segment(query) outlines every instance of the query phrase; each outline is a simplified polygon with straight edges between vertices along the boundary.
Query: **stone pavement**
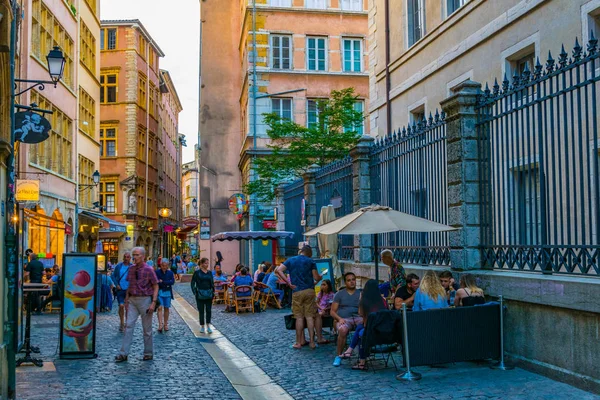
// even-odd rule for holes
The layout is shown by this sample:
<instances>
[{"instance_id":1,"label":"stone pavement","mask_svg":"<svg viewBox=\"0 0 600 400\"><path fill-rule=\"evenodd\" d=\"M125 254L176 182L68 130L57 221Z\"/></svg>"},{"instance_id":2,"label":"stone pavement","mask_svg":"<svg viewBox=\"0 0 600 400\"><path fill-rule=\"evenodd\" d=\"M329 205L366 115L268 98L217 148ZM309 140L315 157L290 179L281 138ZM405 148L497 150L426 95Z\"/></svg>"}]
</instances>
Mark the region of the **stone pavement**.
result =
<instances>
[{"instance_id":1,"label":"stone pavement","mask_svg":"<svg viewBox=\"0 0 600 400\"><path fill-rule=\"evenodd\" d=\"M155 354L154 361L146 362L141 361L143 347L141 325L139 320L134 335L134 341L128 363L114 364L114 358L121 344L122 334L118 332L119 319L115 307L111 314L100 314L97 321L96 351L99 358L88 360L58 360L59 315L55 314L32 317L32 343L42 349L41 357L46 361L44 369L32 366L17 368L17 399L72 400L104 399L123 400L146 399L150 400L225 399L241 399L238 394L194 335L176 312L171 313L170 331L165 334L156 334L158 319L154 319L154 342Z\"/></svg>"},{"instance_id":2,"label":"stone pavement","mask_svg":"<svg viewBox=\"0 0 600 400\"><path fill-rule=\"evenodd\" d=\"M343 399L347 400L362 399L389 399L401 397L428 399L598 399L600 397L539 375L517 368L510 371L491 370L487 365L478 365L474 363L460 363L442 368L415 368L424 375L420 382L401 382L395 379L397 373L393 368L375 372L363 372L351 370L348 362L337 368L332 366L335 349L334 344L321 346L313 351L307 348L296 350L289 348L294 340L294 332L285 330L282 317L290 310L269 310L265 313L247 314L223 313L224 306L218 305L213 308L213 324L235 345L244 352L278 384L296 399ZM195 303L189 284L177 284L176 291L195 307ZM401 366L401 359L397 356L397 363Z\"/></svg>"}]
</instances>

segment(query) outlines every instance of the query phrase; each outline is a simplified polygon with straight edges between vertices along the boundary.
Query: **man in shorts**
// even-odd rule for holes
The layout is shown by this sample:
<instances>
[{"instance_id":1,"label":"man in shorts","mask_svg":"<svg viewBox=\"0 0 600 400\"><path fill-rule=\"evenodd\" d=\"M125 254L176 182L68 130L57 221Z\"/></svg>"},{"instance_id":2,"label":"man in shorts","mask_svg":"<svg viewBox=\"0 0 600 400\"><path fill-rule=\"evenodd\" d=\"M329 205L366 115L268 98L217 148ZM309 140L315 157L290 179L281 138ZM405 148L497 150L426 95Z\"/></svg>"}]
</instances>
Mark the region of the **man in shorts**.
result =
<instances>
[{"instance_id":1,"label":"man in shorts","mask_svg":"<svg viewBox=\"0 0 600 400\"><path fill-rule=\"evenodd\" d=\"M123 261L116 266L114 272L111 277L116 287L116 294L119 307L120 326L119 331L123 332L125 328L125 301L127 289L129 288L128 275L129 269L132 265L131 260L131 252L126 251L123 256Z\"/></svg>"},{"instance_id":2,"label":"man in shorts","mask_svg":"<svg viewBox=\"0 0 600 400\"><path fill-rule=\"evenodd\" d=\"M309 335L309 343L311 349L316 349L314 329L314 319L317 311L316 304L315 283L320 281L323 278L318 274L316 265L312 258L312 251L310 246L304 246L299 255L291 258L286 261L275 270L276 275L283 281L287 283L293 291L292 298L292 312L296 320L296 341L292 348L299 349L306 344L304 333L304 320L306 319ZM289 271L289 278L285 275L285 271Z\"/></svg>"},{"instance_id":3,"label":"man in shorts","mask_svg":"<svg viewBox=\"0 0 600 400\"><path fill-rule=\"evenodd\" d=\"M345 345L348 333L356 329L358 325L364 323L358 312L360 299L360 290L356 290L356 277L354 273L349 272L344 275L345 289L338 291L334 297L330 313L337 325L338 334L337 347L337 355L333 364L335 366L340 366L342 358L345 358L342 352Z\"/></svg>"}]
</instances>

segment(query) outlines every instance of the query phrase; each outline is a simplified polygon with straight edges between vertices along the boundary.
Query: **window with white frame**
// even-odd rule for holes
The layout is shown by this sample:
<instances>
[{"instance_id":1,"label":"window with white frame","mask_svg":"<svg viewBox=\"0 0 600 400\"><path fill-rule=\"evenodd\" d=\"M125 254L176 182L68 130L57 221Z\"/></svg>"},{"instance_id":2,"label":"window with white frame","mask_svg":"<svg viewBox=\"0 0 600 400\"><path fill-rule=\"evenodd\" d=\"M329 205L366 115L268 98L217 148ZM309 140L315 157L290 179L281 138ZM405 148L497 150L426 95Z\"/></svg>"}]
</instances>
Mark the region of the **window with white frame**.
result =
<instances>
[{"instance_id":1,"label":"window with white frame","mask_svg":"<svg viewBox=\"0 0 600 400\"><path fill-rule=\"evenodd\" d=\"M320 37L307 37L307 69L311 71L326 71L327 61L326 57L327 53L327 49L326 38Z\"/></svg>"},{"instance_id":2,"label":"window with white frame","mask_svg":"<svg viewBox=\"0 0 600 400\"><path fill-rule=\"evenodd\" d=\"M305 0L305 4L306 8L322 9L326 9L328 0Z\"/></svg>"},{"instance_id":3,"label":"window with white frame","mask_svg":"<svg viewBox=\"0 0 600 400\"><path fill-rule=\"evenodd\" d=\"M340 5L342 10L355 11L363 11L363 0L340 0Z\"/></svg>"},{"instance_id":4,"label":"window with white frame","mask_svg":"<svg viewBox=\"0 0 600 400\"><path fill-rule=\"evenodd\" d=\"M446 0L447 12L448 16L453 13L461 7L465 5L466 4L468 0Z\"/></svg>"},{"instance_id":5,"label":"window with white frame","mask_svg":"<svg viewBox=\"0 0 600 400\"><path fill-rule=\"evenodd\" d=\"M407 0L408 31L408 43L409 47L411 46L419 40L425 35L425 13L424 0Z\"/></svg>"},{"instance_id":6,"label":"window with white frame","mask_svg":"<svg viewBox=\"0 0 600 400\"><path fill-rule=\"evenodd\" d=\"M271 67L275 69L285 69L287 70L292 68L291 59L291 49L292 37L289 35L271 35Z\"/></svg>"},{"instance_id":7,"label":"window with white frame","mask_svg":"<svg viewBox=\"0 0 600 400\"><path fill-rule=\"evenodd\" d=\"M284 119L293 120L292 105L292 99L286 98L272 98L271 101L272 113L278 114L280 118Z\"/></svg>"},{"instance_id":8,"label":"window with white frame","mask_svg":"<svg viewBox=\"0 0 600 400\"><path fill-rule=\"evenodd\" d=\"M284 7L291 7L292 5L292 0L270 0L270 4L271 6Z\"/></svg>"},{"instance_id":9,"label":"window with white frame","mask_svg":"<svg viewBox=\"0 0 600 400\"><path fill-rule=\"evenodd\" d=\"M343 39L343 72L362 72L362 39Z\"/></svg>"},{"instance_id":10,"label":"window with white frame","mask_svg":"<svg viewBox=\"0 0 600 400\"><path fill-rule=\"evenodd\" d=\"M351 131L355 131L359 136L363 136L364 130L364 119L361 122L353 127L345 127L344 130L346 132ZM361 100L355 102L353 107L355 111L360 112L363 117L364 118L364 102Z\"/></svg>"},{"instance_id":11,"label":"window with white frame","mask_svg":"<svg viewBox=\"0 0 600 400\"><path fill-rule=\"evenodd\" d=\"M319 117L322 105L319 99L309 99L307 102L307 127L310 129L319 127Z\"/></svg>"},{"instance_id":12,"label":"window with white frame","mask_svg":"<svg viewBox=\"0 0 600 400\"><path fill-rule=\"evenodd\" d=\"M409 115L410 119L410 123L411 125L415 124L416 125L423 121L425 117L425 106L426 105L422 104L417 107L411 110Z\"/></svg>"}]
</instances>

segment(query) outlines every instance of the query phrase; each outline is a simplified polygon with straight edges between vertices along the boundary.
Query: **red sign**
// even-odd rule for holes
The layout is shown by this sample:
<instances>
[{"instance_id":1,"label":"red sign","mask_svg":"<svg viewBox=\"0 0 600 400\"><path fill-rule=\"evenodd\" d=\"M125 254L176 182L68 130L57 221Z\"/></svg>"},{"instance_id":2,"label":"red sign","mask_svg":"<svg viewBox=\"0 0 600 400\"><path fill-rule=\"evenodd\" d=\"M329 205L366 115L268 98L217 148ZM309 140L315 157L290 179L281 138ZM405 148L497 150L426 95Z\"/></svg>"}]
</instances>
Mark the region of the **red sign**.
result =
<instances>
[{"instance_id":1,"label":"red sign","mask_svg":"<svg viewBox=\"0 0 600 400\"><path fill-rule=\"evenodd\" d=\"M263 228L267 230L276 230L277 228L277 221L273 220L263 220Z\"/></svg>"},{"instance_id":2,"label":"red sign","mask_svg":"<svg viewBox=\"0 0 600 400\"><path fill-rule=\"evenodd\" d=\"M73 234L73 230L71 226L69 224L65 224L65 228L64 228L66 236L67 235L71 235Z\"/></svg>"},{"instance_id":3,"label":"red sign","mask_svg":"<svg viewBox=\"0 0 600 400\"><path fill-rule=\"evenodd\" d=\"M174 231L174 227L171 225L165 225L163 229L164 232L172 232Z\"/></svg>"},{"instance_id":4,"label":"red sign","mask_svg":"<svg viewBox=\"0 0 600 400\"><path fill-rule=\"evenodd\" d=\"M183 225L187 227L196 227L200 224L199 223L198 219L194 218L189 218L182 221Z\"/></svg>"}]
</instances>

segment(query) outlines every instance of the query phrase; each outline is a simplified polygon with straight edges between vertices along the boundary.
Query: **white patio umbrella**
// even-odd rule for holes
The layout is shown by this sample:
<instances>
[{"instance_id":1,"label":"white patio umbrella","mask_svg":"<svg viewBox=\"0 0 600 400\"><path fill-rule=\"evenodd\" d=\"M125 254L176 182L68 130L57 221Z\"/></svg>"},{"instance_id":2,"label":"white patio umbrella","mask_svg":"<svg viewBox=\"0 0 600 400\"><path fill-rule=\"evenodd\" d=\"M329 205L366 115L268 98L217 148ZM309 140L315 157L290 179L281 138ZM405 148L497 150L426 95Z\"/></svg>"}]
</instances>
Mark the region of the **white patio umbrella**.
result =
<instances>
[{"instance_id":1,"label":"white patio umbrella","mask_svg":"<svg viewBox=\"0 0 600 400\"><path fill-rule=\"evenodd\" d=\"M338 239L337 234L328 235L322 234L318 234L318 241L320 252L322 258L331 258L333 270L331 274L333 282L334 281L341 276L341 271L337 256L338 244ZM335 210L332 204L321 208L318 226L321 226L336 219Z\"/></svg>"},{"instance_id":2,"label":"white patio umbrella","mask_svg":"<svg viewBox=\"0 0 600 400\"><path fill-rule=\"evenodd\" d=\"M458 229L450 226L432 221L394 210L389 207L377 205L372 205L363 208L353 213L340 218L334 221L315 228L305 233L306 236L313 236L317 234L323 234L327 235L336 234L356 235L361 234L370 234L374 235L375 266L376 270L376 279L379 280L378 263L378 238L377 234L400 231L421 232L439 232L450 231Z\"/></svg>"}]
</instances>

